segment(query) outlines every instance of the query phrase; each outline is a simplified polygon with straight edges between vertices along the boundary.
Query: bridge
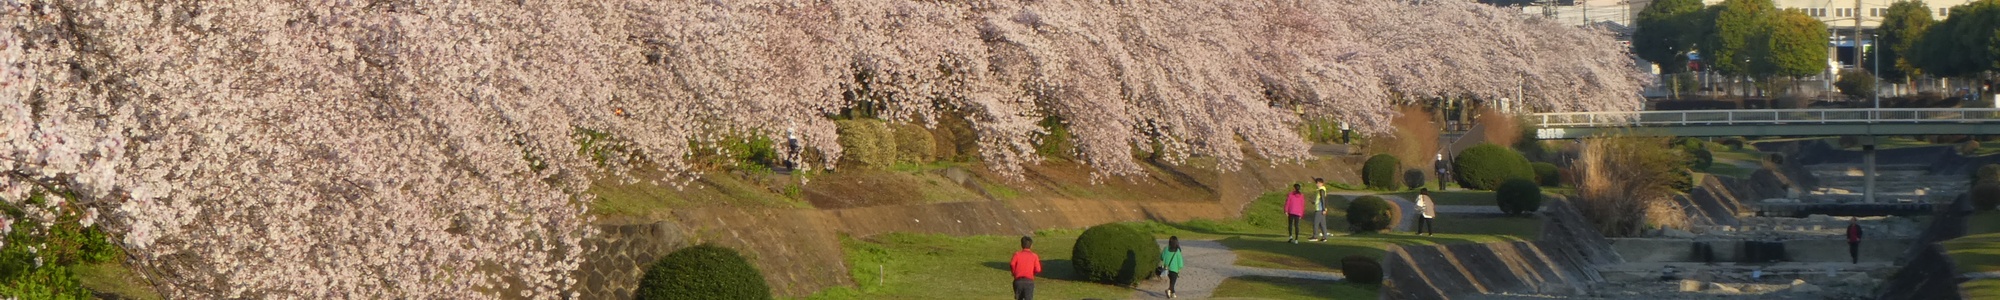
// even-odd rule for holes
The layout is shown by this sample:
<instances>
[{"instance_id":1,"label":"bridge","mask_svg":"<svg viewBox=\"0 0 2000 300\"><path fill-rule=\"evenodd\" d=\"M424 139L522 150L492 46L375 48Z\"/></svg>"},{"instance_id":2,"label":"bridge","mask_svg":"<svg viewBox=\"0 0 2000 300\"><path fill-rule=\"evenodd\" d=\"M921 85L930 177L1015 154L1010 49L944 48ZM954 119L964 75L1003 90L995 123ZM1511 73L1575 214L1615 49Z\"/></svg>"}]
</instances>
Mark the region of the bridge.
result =
<instances>
[{"instance_id":1,"label":"bridge","mask_svg":"<svg viewBox=\"0 0 2000 300\"><path fill-rule=\"evenodd\" d=\"M1574 139L1605 135L1705 137L1738 136L1858 136L1863 145L1863 159L1865 167L1865 202L1875 203L1875 136L1914 135L1983 135L2000 134L2000 109L1986 108L1883 108L1879 109L1767 109L1554 113L1533 114L1529 117L1536 124L1536 139Z\"/></svg>"}]
</instances>

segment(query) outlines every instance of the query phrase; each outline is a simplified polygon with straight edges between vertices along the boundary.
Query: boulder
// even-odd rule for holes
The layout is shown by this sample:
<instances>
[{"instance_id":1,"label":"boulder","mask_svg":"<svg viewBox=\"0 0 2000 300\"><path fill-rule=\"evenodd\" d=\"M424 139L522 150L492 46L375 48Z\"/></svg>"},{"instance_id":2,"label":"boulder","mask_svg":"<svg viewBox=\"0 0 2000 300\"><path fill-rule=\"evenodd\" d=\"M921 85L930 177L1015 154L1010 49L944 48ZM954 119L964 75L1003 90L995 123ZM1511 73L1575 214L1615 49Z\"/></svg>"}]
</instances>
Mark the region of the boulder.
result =
<instances>
[{"instance_id":1,"label":"boulder","mask_svg":"<svg viewBox=\"0 0 2000 300\"><path fill-rule=\"evenodd\" d=\"M1808 283L1798 283L1787 289L1792 292L1799 293L1818 293L1824 291L1821 287Z\"/></svg>"},{"instance_id":2,"label":"boulder","mask_svg":"<svg viewBox=\"0 0 2000 300\"><path fill-rule=\"evenodd\" d=\"M1831 222L1836 220L1830 216L1822 214L1813 214L1808 216L1807 221L1812 222Z\"/></svg>"},{"instance_id":3,"label":"boulder","mask_svg":"<svg viewBox=\"0 0 2000 300\"><path fill-rule=\"evenodd\" d=\"M1839 283L1851 286L1862 286L1875 283L1878 281L1864 273L1859 273L1857 272L1840 279Z\"/></svg>"},{"instance_id":4,"label":"boulder","mask_svg":"<svg viewBox=\"0 0 2000 300\"><path fill-rule=\"evenodd\" d=\"M1701 290L1703 286L1703 282L1696 280L1683 279L1679 281L1679 291L1684 292L1697 292Z\"/></svg>"},{"instance_id":5,"label":"boulder","mask_svg":"<svg viewBox=\"0 0 2000 300\"><path fill-rule=\"evenodd\" d=\"M1723 284L1719 283L1709 283L1706 289L1714 292L1726 294L1739 294L1743 292L1740 289Z\"/></svg>"}]
</instances>

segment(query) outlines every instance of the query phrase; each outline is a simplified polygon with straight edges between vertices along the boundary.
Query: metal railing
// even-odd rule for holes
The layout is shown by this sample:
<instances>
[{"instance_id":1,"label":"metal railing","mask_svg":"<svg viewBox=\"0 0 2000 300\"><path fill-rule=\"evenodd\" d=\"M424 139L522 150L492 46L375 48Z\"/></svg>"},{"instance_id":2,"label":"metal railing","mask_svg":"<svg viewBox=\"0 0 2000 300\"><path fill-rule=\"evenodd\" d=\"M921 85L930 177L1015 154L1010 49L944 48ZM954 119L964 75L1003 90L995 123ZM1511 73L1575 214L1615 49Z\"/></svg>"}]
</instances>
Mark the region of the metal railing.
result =
<instances>
[{"instance_id":1,"label":"metal railing","mask_svg":"<svg viewBox=\"0 0 2000 300\"><path fill-rule=\"evenodd\" d=\"M1531 118L1537 121L1541 127L1633 127L1658 126L1724 125L1838 124L1919 123L2000 123L2000 109L1988 108L1886 108L1882 109L1766 109L1611 112L1547 113L1533 114Z\"/></svg>"}]
</instances>

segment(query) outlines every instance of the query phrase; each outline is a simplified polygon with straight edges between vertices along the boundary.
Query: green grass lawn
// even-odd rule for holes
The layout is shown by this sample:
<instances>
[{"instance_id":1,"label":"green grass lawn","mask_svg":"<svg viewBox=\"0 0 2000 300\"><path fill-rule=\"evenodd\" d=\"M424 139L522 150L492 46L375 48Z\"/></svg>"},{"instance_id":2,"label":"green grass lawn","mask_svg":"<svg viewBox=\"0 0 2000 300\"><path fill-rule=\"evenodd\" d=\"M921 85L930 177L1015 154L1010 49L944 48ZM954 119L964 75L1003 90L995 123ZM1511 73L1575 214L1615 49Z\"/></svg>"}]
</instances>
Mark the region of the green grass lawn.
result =
<instances>
[{"instance_id":1,"label":"green grass lawn","mask_svg":"<svg viewBox=\"0 0 2000 300\"><path fill-rule=\"evenodd\" d=\"M1497 205L1493 191L1471 190L1459 189L1440 191L1433 189L1430 194L1434 202L1440 205L1473 205L1490 206ZM1400 197L1407 200L1414 201L1417 195L1417 191L1407 191L1387 194Z\"/></svg>"},{"instance_id":2,"label":"green grass lawn","mask_svg":"<svg viewBox=\"0 0 2000 300\"><path fill-rule=\"evenodd\" d=\"M1960 287L1967 297L1966 299L2000 299L2000 279L1978 279L1960 283Z\"/></svg>"},{"instance_id":3,"label":"green grass lawn","mask_svg":"<svg viewBox=\"0 0 2000 300\"><path fill-rule=\"evenodd\" d=\"M2000 212L1992 211L1982 211L1968 217L1967 235L1959 238L1946 241L1940 243L1954 260L1960 272L1977 272L2000 271Z\"/></svg>"},{"instance_id":4,"label":"green grass lawn","mask_svg":"<svg viewBox=\"0 0 2000 300\"><path fill-rule=\"evenodd\" d=\"M1357 284L1342 282L1279 277L1248 276L1225 279L1212 296L1216 298L1295 299L1374 299L1379 297L1378 285Z\"/></svg>"},{"instance_id":5,"label":"green grass lawn","mask_svg":"<svg viewBox=\"0 0 2000 300\"><path fill-rule=\"evenodd\" d=\"M1236 220L1218 221L1199 220L1185 224L1149 223L1141 226L1152 230L1156 236L1176 235L1191 239L1214 239L1238 253L1237 265L1257 267L1330 272L1338 272L1338 260L1353 254L1379 259L1390 245L1427 245L1531 240L1540 233L1541 220L1527 217L1480 217L1476 218L1446 217L1437 219L1435 226L1440 233L1435 236L1419 236L1407 233L1349 234L1344 211L1330 210L1328 216L1328 229L1336 233L1336 237L1324 242L1303 241L1296 245L1288 242L1286 220L1279 208L1284 195L1273 193L1261 197L1246 208L1244 217ZM1310 218L1301 222L1301 238L1310 234Z\"/></svg>"},{"instance_id":6,"label":"green grass lawn","mask_svg":"<svg viewBox=\"0 0 2000 300\"><path fill-rule=\"evenodd\" d=\"M110 262L80 265L71 268L84 288L94 291L114 293L132 299L146 300L151 299L162 299L146 281L116 261Z\"/></svg>"},{"instance_id":7,"label":"green grass lawn","mask_svg":"<svg viewBox=\"0 0 2000 300\"><path fill-rule=\"evenodd\" d=\"M1011 296L1011 280L1008 263L1013 253L1019 250L1019 237L990 235L959 237L931 234L890 233L864 239L842 238L850 273L858 287L827 289L804 299L973 299L1006 298ZM1129 297L1134 289L1082 281L1070 262L1070 252L1081 230L1050 230L1036 233L1034 249L1043 261L1044 272L1036 279L1036 297L1046 299L1121 299Z\"/></svg>"}]
</instances>

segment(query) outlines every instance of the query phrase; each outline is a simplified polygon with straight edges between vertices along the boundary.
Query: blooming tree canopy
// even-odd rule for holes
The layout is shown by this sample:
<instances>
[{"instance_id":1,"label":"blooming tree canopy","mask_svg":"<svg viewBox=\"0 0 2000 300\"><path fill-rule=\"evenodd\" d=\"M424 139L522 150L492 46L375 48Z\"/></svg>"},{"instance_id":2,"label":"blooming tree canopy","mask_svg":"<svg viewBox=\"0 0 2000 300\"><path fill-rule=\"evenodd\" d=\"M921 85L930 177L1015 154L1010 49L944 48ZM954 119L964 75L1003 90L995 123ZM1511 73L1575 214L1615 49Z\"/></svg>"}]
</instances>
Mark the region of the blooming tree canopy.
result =
<instances>
[{"instance_id":1,"label":"blooming tree canopy","mask_svg":"<svg viewBox=\"0 0 2000 300\"><path fill-rule=\"evenodd\" d=\"M1032 145L1044 132L1035 122L1051 115L1069 124L1082 160L1108 176L1145 172L1131 156L1134 146L1160 143L1171 161L1202 154L1233 166L1252 154L1278 161L1307 158L1307 146L1293 129L1301 113L1344 120L1363 133L1386 133L1396 99L1523 96L1522 103L1538 111L1635 110L1644 76L1605 31L1567 26L1469 2L1321 1L657 1L116 1L0 0L0 173L0 198L15 206L31 191L64 191L76 198L28 210L45 219L52 210L75 209L109 229L170 297L428 298L566 297L589 235L587 181L642 166L688 176L692 146L746 133L775 138L794 128L805 147L828 155L807 164L828 165L841 154L830 116L864 99L881 102L890 120L931 124L946 108L966 113L987 164L1007 174L1037 161ZM579 130L605 133L634 155L600 164L577 150Z\"/></svg>"}]
</instances>

